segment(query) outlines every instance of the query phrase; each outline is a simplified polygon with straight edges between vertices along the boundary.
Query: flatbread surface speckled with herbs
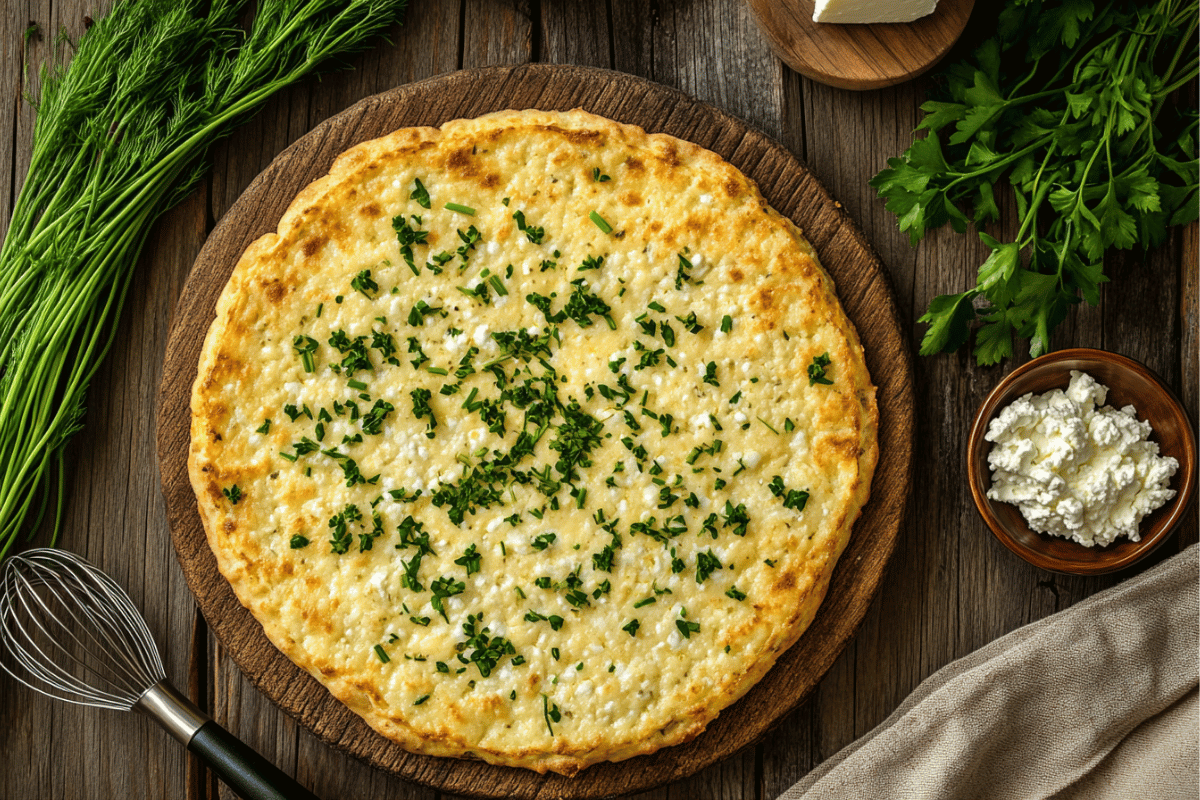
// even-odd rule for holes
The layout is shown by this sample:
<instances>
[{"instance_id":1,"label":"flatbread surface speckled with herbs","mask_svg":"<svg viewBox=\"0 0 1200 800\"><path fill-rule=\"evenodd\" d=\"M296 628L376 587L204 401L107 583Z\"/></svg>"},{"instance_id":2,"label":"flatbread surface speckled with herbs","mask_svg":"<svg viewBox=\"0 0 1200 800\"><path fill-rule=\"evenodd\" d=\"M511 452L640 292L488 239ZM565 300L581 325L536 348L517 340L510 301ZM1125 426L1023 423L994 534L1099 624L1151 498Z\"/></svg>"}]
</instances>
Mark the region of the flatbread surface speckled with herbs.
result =
<instances>
[{"instance_id":1,"label":"flatbread surface speckled with herbs","mask_svg":"<svg viewBox=\"0 0 1200 800\"><path fill-rule=\"evenodd\" d=\"M294 200L277 227L246 249L219 300L193 391L189 469L205 529L222 573L277 647L384 735L411 751L570 774L599 761L624 759L691 739L758 680L811 623L868 492L877 456L877 408L859 341L811 247L738 170L700 146L580 112L509 111L431 128L411 128L356 146Z\"/></svg>"}]
</instances>

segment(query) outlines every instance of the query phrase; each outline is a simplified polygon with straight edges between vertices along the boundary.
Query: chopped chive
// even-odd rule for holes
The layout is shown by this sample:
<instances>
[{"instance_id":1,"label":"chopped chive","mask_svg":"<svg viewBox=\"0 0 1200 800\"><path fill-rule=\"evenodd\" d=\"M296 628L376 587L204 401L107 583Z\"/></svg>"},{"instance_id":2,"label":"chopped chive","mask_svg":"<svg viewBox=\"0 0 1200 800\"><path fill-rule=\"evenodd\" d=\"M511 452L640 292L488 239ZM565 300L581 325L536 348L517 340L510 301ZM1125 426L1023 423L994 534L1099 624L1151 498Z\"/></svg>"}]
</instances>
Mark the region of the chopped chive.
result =
<instances>
[{"instance_id":1,"label":"chopped chive","mask_svg":"<svg viewBox=\"0 0 1200 800\"><path fill-rule=\"evenodd\" d=\"M425 694L415 700L413 705L416 706L422 705L424 703L429 699L431 695Z\"/></svg>"},{"instance_id":2,"label":"chopped chive","mask_svg":"<svg viewBox=\"0 0 1200 800\"><path fill-rule=\"evenodd\" d=\"M725 315L722 320L720 327L720 330L724 333L729 333L732 328L732 319L730 315Z\"/></svg>"},{"instance_id":3,"label":"chopped chive","mask_svg":"<svg viewBox=\"0 0 1200 800\"><path fill-rule=\"evenodd\" d=\"M359 390L365 390L368 388L366 384L360 381L353 379L349 379L347 383L352 388Z\"/></svg>"},{"instance_id":4,"label":"chopped chive","mask_svg":"<svg viewBox=\"0 0 1200 800\"><path fill-rule=\"evenodd\" d=\"M499 276L493 274L488 278L489 282L495 289L498 295L503 296L508 295L508 291L499 277Z\"/></svg>"},{"instance_id":5,"label":"chopped chive","mask_svg":"<svg viewBox=\"0 0 1200 800\"><path fill-rule=\"evenodd\" d=\"M612 227L600 214L593 210L589 214L590 220L601 230L605 233L608 234L612 233Z\"/></svg>"},{"instance_id":6,"label":"chopped chive","mask_svg":"<svg viewBox=\"0 0 1200 800\"><path fill-rule=\"evenodd\" d=\"M444 207L449 210L471 216L475 215L476 209L461 204L453 203L446 203Z\"/></svg>"},{"instance_id":7,"label":"chopped chive","mask_svg":"<svg viewBox=\"0 0 1200 800\"><path fill-rule=\"evenodd\" d=\"M756 418L765 426L774 433L778 435L779 431L772 426L768 423L760 416Z\"/></svg>"},{"instance_id":8,"label":"chopped chive","mask_svg":"<svg viewBox=\"0 0 1200 800\"><path fill-rule=\"evenodd\" d=\"M376 644L373 649L381 662L385 664L389 663L391 659L381 645Z\"/></svg>"},{"instance_id":9,"label":"chopped chive","mask_svg":"<svg viewBox=\"0 0 1200 800\"><path fill-rule=\"evenodd\" d=\"M428 367L426 370L428 373L441 376L446 376L449 374L447 369L438 367Z\"/></svg>"}]
</instances>

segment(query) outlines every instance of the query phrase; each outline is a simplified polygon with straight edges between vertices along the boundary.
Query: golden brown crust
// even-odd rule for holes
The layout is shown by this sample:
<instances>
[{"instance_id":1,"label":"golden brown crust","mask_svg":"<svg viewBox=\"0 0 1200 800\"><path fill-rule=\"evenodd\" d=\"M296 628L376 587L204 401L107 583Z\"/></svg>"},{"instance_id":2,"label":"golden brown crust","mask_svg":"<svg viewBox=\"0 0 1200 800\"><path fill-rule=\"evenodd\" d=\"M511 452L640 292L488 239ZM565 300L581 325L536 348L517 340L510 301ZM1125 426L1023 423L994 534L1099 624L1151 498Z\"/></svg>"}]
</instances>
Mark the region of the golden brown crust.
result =
<instances>
[{"instance_id":1,"label":"golden brown crust","mask_svg":"<svg viewBox=\"0 0 1200 800\"><path fill-rule=\"evenodd\" d=\"M220 299L194 387L190 473L208 538L223 574L275 644L380 732L412 751L571 774L594 762L627 758L689 740L756 682L811 623L868 492L877 456L878 414L860 343L811 247L792 223L768 207L755 186L718 156L689 143L586 114L524 111L399 131L351 149L294 200L277 227L247 248ZM455 485L475 464L477 445L512 447L521 414L510 409L506 434L495 435L460 403L470 388L496 393L482 368L462 379L459 395L439 392L454 379L426 372L428 366L453 368L469 346L495 357L492 331L552 328L524 294L558 292L558 310L579 277L610 306L616 330L563 320L554 357L561 401L575 400L613 436L595 445L581 510L563 486L559 511L528 484L512 483L503 505L477 509L457 525L429 497L394 502L384 489ZM335 329L354 337L390 331L400 346L393 366L373 349L362 411L385 397L394 407L377 435L338 446L363 423L331 414L323 447L347 454L373 483L344 484L344 460L313 453L284 458L304 436L314 437L319 410L355 398L327 340ZM456 660L463 626L475 612L526 661L503 655L489 676L475 663ZM669 439L646 417L623 424L621 408L595 392L621 375L651 394L648 407L674 416ZM416 547L402 547L396 526L410 513L432 534L433 550L420 565L421 592L400 585ZM649 475L654 458L636 464L625 436L662 454L664 479L679 474L680 491L667 507ZM347 553L331 553L329 519L350 503L363 509ZM438 277L421 264L462 244L456 233L474 223L484 239ZM426 244L415 245L417 277L404 262L391 221L394 215L428 231ZM513 291L484 305L453 288L475 283L485 264ZM630 530L631 522L680 512L688 530L660 541ZM594 518L598 509L624 519L611 573L590 560L611 537ZM558 585L575 563L587 598L569 603L566 590L534 588L534 578L550 572ZM439 426L429 440L408 396L413 387L428 387ZM441 576L464 582L464 592L446 599L447 622L431 606L430 585ZM789 509L768 484L773 475L811 494L804 510ZM292 345L296 335L311 335L319 346L316 370L306 374ZM679 360L638 371L634 338ZM641 313L674 327L674 347L634 326ZM727 497L751 515L744 537L735 535L721 505ZM417 298L448 313L420 326L404 323ZM544 245L532 244L511 219L517 209L548 233ZM809 384L808 366L827 352L831 385ZM358 543L375 510L385 533L365 552ZM470 543L478 546L483 569L471 574L455 560ZM415 335L431 360L413 369L402 344ZM355 292L350 279L369 268L380 291ZM424 211L409 196L420 177L435 199ZM704 549L723 565L704 580L695 570ZM688 462L682 456L718 438L725 449ZM693 279L677 281L677 253L693 260ZM561 630L524 616L526 611L563 616ZM576 267L587 255L606 255L602 268L580 273ZM541 550L529 546L533 536L552 528L558 538ZM548 434L530 459L552 465ZM614 229L607 237L586 216L595 209ZM446 201L474 206L471 218L444 210ZM704 328L692 334L678 321L690 310ZM676 629L681 620L702 626L685 640ZM699 380L711 360L719 389ZM623 621L640 620L637 637L622 631ZM725 313L736 319L728 336L719 330ZM540 524L527 512L540 502L546 511ZM556 725L545 717L552 703L562 708ZM288 544L297 533L312 542L295 550ZM561 249L555 268L537 267ZM519 525L498 522L516 511ZM710 513L716 534L701 528Z\"/></svg>"}]
</instances>

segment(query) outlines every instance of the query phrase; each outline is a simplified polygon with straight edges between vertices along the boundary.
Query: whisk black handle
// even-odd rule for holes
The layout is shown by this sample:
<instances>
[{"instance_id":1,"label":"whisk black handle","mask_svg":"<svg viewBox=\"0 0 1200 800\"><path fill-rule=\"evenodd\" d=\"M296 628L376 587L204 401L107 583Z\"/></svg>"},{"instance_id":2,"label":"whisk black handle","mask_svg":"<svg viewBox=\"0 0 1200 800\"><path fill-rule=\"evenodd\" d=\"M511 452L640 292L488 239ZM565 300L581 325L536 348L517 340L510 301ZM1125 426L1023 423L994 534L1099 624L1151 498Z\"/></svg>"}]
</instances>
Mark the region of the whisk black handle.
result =
<instances>
[{"instance_id":1,"label":"whisk black handle","mask_svg":"<svg viewBox=\"0 0 1200 800\"><path fill-rule=\"evenodd\" d=\"M315 796L211 719L197 731L187 746L189 750L204 759L223 781L245 800L318 800Z\"/></svg>"},{"instance_id":2,"label":"whisk black handle","mask_svg":"<svg viewBox=\"0 0 1200 800\"><path fill-rule=\"evenodd\" d=\"M209 764L218 777L245 800L318 800L315 796L226 730L166 681L162 680L145 691L132 707L157 721L168 733Z\"/></svg>"}]
</instances>

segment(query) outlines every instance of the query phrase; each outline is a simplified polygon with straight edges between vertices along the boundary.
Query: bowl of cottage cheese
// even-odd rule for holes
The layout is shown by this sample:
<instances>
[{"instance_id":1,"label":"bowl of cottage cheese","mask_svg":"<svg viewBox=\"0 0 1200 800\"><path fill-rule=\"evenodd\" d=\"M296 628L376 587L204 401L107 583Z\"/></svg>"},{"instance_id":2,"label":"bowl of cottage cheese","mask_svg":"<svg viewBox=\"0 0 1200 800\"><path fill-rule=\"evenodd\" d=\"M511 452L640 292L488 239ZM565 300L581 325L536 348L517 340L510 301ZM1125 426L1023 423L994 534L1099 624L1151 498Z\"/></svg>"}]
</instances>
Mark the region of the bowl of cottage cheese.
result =
<instances>
[{"instance_id":1,"label":"bowl of cottage cheese","mask_svg":"<svg viewBox=\"0 0 1200 800\"><path fill-rule=\"evenodd\" d=\"M986 524L1006 547L1039 568L1071 574L1101 574L1128 567L1161 545L1187 511L1196 486L1196 445L1192 426L1181 403L1157 375L1142 364L1119 355L1092 349L1069 349L1043 356L1013 371L991 393L976 414L968 445L968 472L973 498Z\"/></svg>"}]
</instances>

